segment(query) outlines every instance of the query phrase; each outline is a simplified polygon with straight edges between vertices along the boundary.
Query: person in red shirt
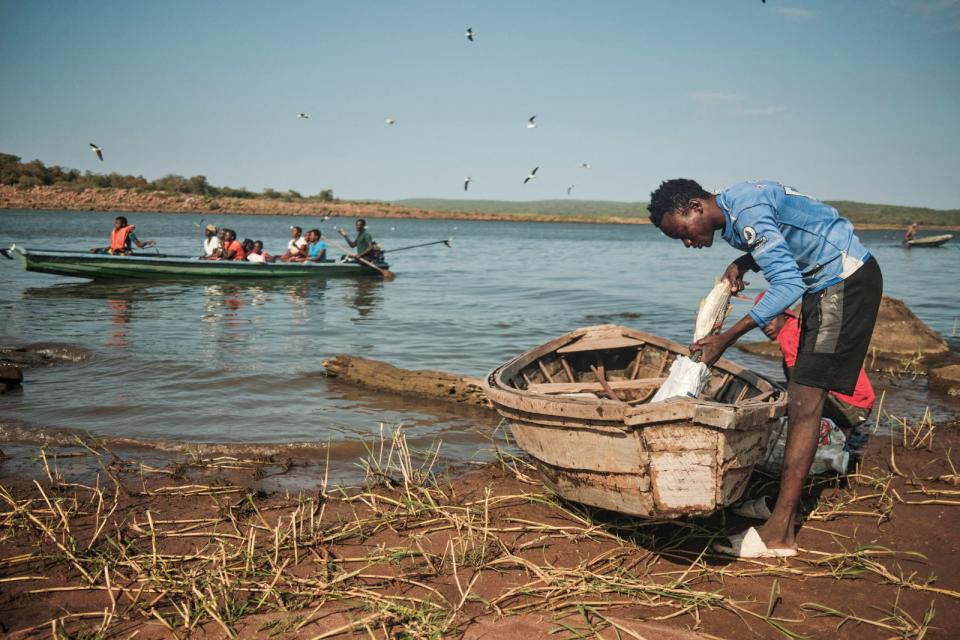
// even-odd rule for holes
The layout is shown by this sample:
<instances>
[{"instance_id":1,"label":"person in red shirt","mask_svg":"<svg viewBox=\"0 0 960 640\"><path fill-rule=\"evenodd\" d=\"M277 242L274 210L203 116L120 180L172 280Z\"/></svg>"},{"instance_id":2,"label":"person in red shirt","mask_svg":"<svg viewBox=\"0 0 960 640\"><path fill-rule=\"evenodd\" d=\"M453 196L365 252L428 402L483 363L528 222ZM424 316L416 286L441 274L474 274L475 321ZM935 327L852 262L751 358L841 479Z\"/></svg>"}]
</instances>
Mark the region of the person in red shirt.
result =
<instances>
[{"instance_id":1,"label":"person in red shirt","mask_svg":"<svg viewBox=\"0 0 960 640\"><path fill-rule=\"evenodd\" d=\"M858 429L871 414L875 401L875 392L865 370L861 367L854 391L850 396L834 392L828 394L824 405L823 416L834 422L844 433L848 440L857 435ZM783 358L784 371L788 381L791 376L792 369L796 362L801 332L800 321L792 312L787 311L771 321L763 330L767 337L778 342ZM755 301L759 301L765 292L760 292Z\"/></svg>"},{"instance_id":2,"label":"person in red shirt","mask_svg":"<svg viewBox=\"0 0 960 640\"><path fill-rule=\"evenodd\" d=\"M223 229L223 238L221 248L213 253L208 259L213 260L226 260L243 261L246 257L246 253L241 244L237 239L236 233L231 229Z\"/></svg>"}]
</instances>

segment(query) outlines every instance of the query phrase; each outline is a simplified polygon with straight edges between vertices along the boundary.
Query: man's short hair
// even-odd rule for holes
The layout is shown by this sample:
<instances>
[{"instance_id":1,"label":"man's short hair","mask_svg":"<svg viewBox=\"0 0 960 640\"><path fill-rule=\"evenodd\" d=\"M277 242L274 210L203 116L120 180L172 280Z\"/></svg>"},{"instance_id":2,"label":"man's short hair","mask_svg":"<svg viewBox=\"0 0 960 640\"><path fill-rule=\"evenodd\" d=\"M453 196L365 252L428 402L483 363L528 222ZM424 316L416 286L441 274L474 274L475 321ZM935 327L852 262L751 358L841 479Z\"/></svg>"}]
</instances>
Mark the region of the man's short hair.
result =
<instances>
[{"instance_id":1,"label":"man's short hair","mask_svg":"<svg viewBox=\"0 0 960 640\"><path fill-rule=\"evenodd\" d=\"M320 238L322 237L322 234L320 230L318 229L312 229L307 233L311 233L316 234L317 237Z\"/></svg>"},{"instance_id":2,"label":"man's short hair","mask_svg":"<svg viewBox=\"0 0 960 640\"><path fill-rule=\"evenodd\" d=\"M651 194L651 199L648 206L649 216L652 223L659 228L661 224L663 216L668 213L679 210L685 210L689 201L696 198L708 198L712 195L706 191L694 180L678 178L665 181Z\"/></svg>"},{"instance_id":3,"label":"man's short hair","mask_svg":"<svg viewBox=\"0 0 960 640\"><path fill-rule=\"evenodd\" d=\"M302 233L302 228L294 225L295 226L291 226L292 231L293 230L295 230L299 233Z\"/></svg>"},{"instance_id":4,"label":"man's short hair","mask_svg":"<svg viewBox=\"0 0 960 640\"><path fill-rule=\"evenodd\" d=\"M357 221L357 223L359 223L365 226L366 224L366 223L365 219L361 218L360 217Z\"/></svg>"}]
</instances>

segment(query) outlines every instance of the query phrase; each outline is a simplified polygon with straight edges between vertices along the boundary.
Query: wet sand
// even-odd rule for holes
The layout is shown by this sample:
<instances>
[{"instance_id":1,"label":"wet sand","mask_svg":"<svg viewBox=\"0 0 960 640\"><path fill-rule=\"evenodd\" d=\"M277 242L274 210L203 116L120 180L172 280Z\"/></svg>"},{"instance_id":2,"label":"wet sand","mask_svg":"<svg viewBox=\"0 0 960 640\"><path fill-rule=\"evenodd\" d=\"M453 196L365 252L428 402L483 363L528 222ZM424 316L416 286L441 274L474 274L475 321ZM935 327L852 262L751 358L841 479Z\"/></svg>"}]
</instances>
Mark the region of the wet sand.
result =
<instances>
[{"instance_id":1,"label":"wet sand","mask_svg":"<svg viewBox=\"0 0 960 640\"><path fill-rule=\"evenodd\" d=\"M312 489L291 494L278 480L299 474L300 467L279 461L197 457L152 465L93 446L66 452L20 447L0 467L0 629L12 638L49 637L55 629L71 634L103 632L100 637L298 637L419 637L510 638L556 637L781 638L788 632L815 638L954 637L960 625L960 479L949 456L960 444L960 421L949 423L905 422L901 435L874 437L859 471L844 482L829 480L811 487L799 556L785 561L733 561L709 550L713 541L750 523L729 514L670 522L633 519L562 502L546 490L526 461L503 451L499 462L433 476L429 453L408 456L404 437L385 438L364 457L368 483L354 490L324 486L321 473ZM772 493L776 481L755 473L751 492Z\"/></svg>"}]
</instances>

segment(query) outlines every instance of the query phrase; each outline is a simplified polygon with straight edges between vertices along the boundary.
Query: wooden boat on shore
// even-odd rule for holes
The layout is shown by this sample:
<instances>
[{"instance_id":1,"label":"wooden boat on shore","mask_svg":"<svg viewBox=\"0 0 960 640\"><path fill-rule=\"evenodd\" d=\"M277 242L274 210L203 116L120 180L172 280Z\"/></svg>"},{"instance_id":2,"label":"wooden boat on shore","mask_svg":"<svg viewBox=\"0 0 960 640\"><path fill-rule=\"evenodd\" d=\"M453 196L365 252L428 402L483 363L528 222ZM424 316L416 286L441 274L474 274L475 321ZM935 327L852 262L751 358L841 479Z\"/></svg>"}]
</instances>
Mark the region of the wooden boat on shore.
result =
<instances>
[{"instance_id":1,"label":"wooden boat on shore","mask_svg":"<svg viewBox=\"0 0 960 640\"><path fill-rule=\"evenodd\" d=\"M380 277L381 273L365 265L353 262L292 263L257 263L241 261L202 260L198 257L139 253L129 256L119 256L78 251L53 251L23 248L15 246L3 251L5 255L12 254L19 259L27 271L100 280L107 279L137 279L174 280L190 278L203 279L263 279L296 278ZM387 263L378 263L379 268L388 269Z\"/></svg>"},{"instance_id":2,"label":"wooden boat on shore","mask_svg":"<svg viewBox=\"0 0 960 640\"><path fill-rule=\"evenodd\" d=\"M916 248L935 247L939 247L941 246L953 238L953 234L944 234L940 235L923 237L916 237L912 239L904 241L904 245L909 248L918 247Z\"/></svg>"},{"instance_id":3,"label":"wooden boat on shore","mask_svg":"<svg viewBox=\"0 0 960 640\"><path fill-rule=\"evenodd\" d=\"M499 413L509 421L516 443L534 458L547 485L568 500L633 515L670 518L686 515L704 515L737 501L742 495L754 465L764 456L771 426L786 413L786 393L781 387L730 361L721 359L713 368L702 395L650 403L676 356L689 354L687 347L663 338L614 324L580 328L524 353L491 372L484 381L485 390Z\"/></svg>"}]
</instances>

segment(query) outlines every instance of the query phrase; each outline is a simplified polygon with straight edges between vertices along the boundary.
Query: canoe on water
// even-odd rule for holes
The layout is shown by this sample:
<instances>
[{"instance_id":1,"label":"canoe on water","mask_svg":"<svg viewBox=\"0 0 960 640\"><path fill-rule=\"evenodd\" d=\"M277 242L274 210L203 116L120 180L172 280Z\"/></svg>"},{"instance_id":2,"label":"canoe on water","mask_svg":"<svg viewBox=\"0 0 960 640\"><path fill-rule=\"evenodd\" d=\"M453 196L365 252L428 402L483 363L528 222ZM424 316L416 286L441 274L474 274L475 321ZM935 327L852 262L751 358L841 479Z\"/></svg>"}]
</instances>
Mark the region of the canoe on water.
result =
<instances>
[{"instance_id":1,"label":"canoe on water","mask_svg":"<svg viewBox=\"0 0 960 640\"><path fill-rule=\"evenodd\" d=\"M904 245L908 247L916 247L920 248L925 247L937 247L941 246L953 238L953 234L942 234L944 235L931 236L916 238L910 240L904 241Z\"/></svg>"},{"instance_id":2,"label":"canoe on water","mask_svg":"<svg viewBox=\"0 0 960 640\"><path fill-rule=\"evenodd\" d=\"M786 413L786 392L779 386L730 361L721 359L711 370L710 378L701 396L677 398L655 403L650 401L676 357L689 354L687 347L658 336L615 325L600 325L575 330L520 355L491 372L484 381L486 392L498 411L509 421L516 444L534 458L546 484L561 496L572 501L637 516L672 518L688 515L706 515L741 498L753 467L764 455L771 427Z\"/></svg>"},{"instance_id":3,"label":"canoe on water","mask_svg":"<svg viewBox=\"0 0 960 640\"><path fill-rule=\"evenodd\" d=\"M18 257L27 271L94 279L139 279L172 280L192 278L209 279L238 279L321 278L381 276L380 272L362 264L350 262L292 263L257 263L241 261L203 260L189 256L139 253L129 256L119 256L78 251L53 251L23 248L15 246L3 252ZM386 263L377 263L381 269L389 268Z\"/></svg>"}]
</instances>

